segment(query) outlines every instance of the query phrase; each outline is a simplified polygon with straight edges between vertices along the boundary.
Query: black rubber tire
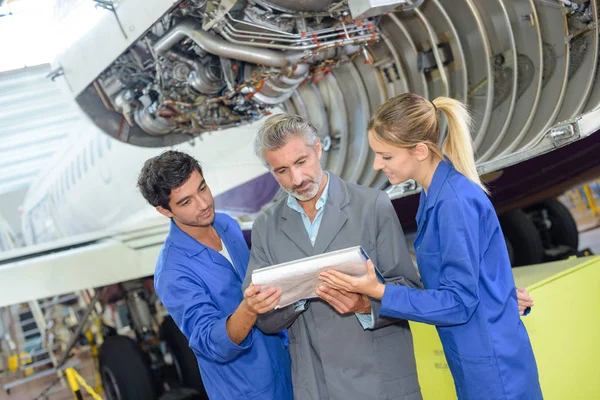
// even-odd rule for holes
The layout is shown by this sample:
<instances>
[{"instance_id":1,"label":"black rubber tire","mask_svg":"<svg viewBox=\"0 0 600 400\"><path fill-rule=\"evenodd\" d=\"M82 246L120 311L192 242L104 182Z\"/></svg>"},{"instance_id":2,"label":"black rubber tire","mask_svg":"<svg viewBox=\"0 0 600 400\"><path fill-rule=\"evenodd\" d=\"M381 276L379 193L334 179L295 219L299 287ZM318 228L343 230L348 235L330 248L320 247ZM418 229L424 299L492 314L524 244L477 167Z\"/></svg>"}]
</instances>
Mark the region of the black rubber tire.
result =
<instances>
[{"instance_id":1,"label":"black rubber tire","mask_svg":"<svg viewBox=\"0 0 600 400\"><path fill-rule=\"evenodd\" d=\"M107 337L99 350L99 356L100 372L102 379L102 383L108 400L156 400L157 397L151 371L147 362L144 354L136 342L129 337L117 335ZM120 398L112 399L107 389L110 384L107 372L111 374L120 393Z\"/></svg>"},{"instance_id":2,"label":"black rubber tire","mask_svg":"<svg viewBox=\"0 0 600 400\"><path fill-rule=\"evenodd\" d=\"M568 208L563 203L556 199L549 199L535 206L537 209L545 208L548 213L548 217L552 224L549 232L553 245L557 246L562 245L567 246L576 251L578 250L579 244L579 232L575 221Z\"/></svg>"},{"instance_id":3,"label":"black rubber tire","mask_svg":"<svg viewBox=\"0 0 600 400\"><path fill-rule=\"evenodd\" d=\"M166 343L171 354L176 360L180 367L182 380L181 384L183 387L195 389L203 399L209 400L204 387L201 377L196 356L190 348L188 340L185 336L179 329L171 316L167 316L164 320L159 330L159 338Z\"/></svg>"},{"instance_id":4,"label":"black rubber tire","mask_svg":"<svg viewBox=\"0 0 600 400\"><path fill-rule=\"evenodd\" d=\"M520 209L515 209L499 216L499 219L504 236L507 242L507 246L512 247L514 256L513 260L511 260L513 267L536 264L541 263L544 258L544 247L536 227L524 211Z\"/></svg>"}]
</instances>

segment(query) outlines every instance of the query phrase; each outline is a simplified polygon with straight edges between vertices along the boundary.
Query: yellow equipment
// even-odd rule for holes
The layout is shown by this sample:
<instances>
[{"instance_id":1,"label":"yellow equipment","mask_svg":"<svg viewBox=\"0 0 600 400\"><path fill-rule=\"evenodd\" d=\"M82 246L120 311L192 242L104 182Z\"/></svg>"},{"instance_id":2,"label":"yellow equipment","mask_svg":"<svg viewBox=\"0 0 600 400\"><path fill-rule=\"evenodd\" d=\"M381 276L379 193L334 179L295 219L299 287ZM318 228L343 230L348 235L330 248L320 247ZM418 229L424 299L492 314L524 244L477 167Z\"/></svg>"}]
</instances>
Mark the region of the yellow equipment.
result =
<instances>
[{"instance_id":1,"label":"yellow equipment","mask_svg":"<svg viewBox=\"0 0 600 400\"><path fill-rule=\"evenodd\" d=\"M16 373L20 366L25 366L32 363L32 359L28 352L21 352L20 356L20 360L17 360L17 356L13 355L8 358L8 370L12 373ZM30 376L34 372L32 368L28 368L24 370L24 376Z\"/></svg>"},{"instance_id":2,"label":"yellow equipment","mask_svg":"<svg viewBox=\"0 0 600 400\"><path fill-rule=\"evenodd\" d=\"M103 400L96 392L93 388L88 385L83 378L82 378L73 367L65 369L65 373L70 388L73 393L76 400L83 400L83 397L81 387L83 387L87 392L95 400Z\"/></svg>"},{"instance_id":3,"label":"yellow equipment","mask_svg":"<svg viewBox=\"0 0 600 400\"><path fill-rule=\"evenodd\" d=\"M530 314L522 318L528 331L536 357L541 385L545 400L582 399L600 399L600 380L598 376L597 361L600 357L600 255L512 269L518 287L527 288L534 300L534 306ZM414 338L418 372L424 400L455 400L456 396L452 378L436 331L433 326L410 322Z\"/></svg>"}]
</instances>

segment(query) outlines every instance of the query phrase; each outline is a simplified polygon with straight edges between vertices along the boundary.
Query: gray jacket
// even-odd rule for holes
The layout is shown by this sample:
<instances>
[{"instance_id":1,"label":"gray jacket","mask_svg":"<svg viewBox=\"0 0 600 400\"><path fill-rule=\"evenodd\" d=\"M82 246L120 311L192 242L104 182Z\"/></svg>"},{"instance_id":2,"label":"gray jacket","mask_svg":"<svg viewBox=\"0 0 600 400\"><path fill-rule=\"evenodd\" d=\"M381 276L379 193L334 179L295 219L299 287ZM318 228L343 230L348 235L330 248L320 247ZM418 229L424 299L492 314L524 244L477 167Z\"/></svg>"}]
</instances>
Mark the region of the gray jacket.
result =
<instances>
[{"instance_id":1,"label":"gray jacket","mask_svg":"<svg viewBox=\"0 0 600 400\"><path fill-rule=\"evenodd\" d=\"M341 315L321 299L311 299L305 312L296 312L293 305L261 315L256 323L264 333L274 333L288 328L295 400L363 400L398 399L409 400L422 399L417 377L412 337L407 321L379 316L380 301L371 301L375 322L374 330L364 330L355 314ZM299 213L289 208L285 198L256 220L253 227L251 257L244 285L248 286L254 269L358 245L363 247L387 282L418 288L422 287L409 255L403 232L388 196L380 191L345 182L330 172L329 192L315 246L311 245Z\"/></svg>"}]
</instances>

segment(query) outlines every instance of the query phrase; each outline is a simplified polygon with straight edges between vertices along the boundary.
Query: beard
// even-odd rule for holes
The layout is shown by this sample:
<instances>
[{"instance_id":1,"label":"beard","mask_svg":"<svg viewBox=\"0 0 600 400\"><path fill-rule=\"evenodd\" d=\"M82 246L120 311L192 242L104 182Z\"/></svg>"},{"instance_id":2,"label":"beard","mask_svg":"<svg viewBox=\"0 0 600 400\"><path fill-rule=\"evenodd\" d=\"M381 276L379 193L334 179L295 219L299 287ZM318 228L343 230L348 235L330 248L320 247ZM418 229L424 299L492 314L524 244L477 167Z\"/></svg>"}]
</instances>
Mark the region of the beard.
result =
<instances>
[{"instance_id":1,"label":"beard","mask_svg":"<svg viewBox=\"0 0 600 400\"><path fill-rule=\"evenodd\" d=\"M322 170L317 179L313 180L307 180L303 181L300 185L297 185L289 189L285 189L285 191L300 201L308 201L314 198L317 194L319 190L322 179L323 173ZM311 184L307 188L302 190L301 192L296 189L303 186L307 184Z\"/></svg>"},{"instance_id":2,"label":"beard","mask_svg":"<svg viewBox=\"0 0 600 400\"><path fill-rule=\"evenodd\" d=\"M211 211L210 216L206 217L202 217L202 212L196 218L192 220L186 219L182 219L176 216L174 217L176 221L186 226L195 227L206 227L211 226L215 219L214 206L210 206Z\"/></svg>"}]
</instances>

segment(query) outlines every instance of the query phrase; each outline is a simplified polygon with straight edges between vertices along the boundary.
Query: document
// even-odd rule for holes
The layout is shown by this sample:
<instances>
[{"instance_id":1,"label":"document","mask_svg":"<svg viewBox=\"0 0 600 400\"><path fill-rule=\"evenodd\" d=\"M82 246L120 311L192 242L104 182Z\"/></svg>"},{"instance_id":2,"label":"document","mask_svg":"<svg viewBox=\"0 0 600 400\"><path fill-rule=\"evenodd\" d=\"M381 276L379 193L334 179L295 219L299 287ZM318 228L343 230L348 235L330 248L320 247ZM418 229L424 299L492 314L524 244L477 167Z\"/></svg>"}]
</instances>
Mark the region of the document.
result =
<instances>
[{"instance_id":1,"label":"document","mask_svg":"<svg viewBox=\"0 0 600 400\"><path fill-rule=\"evenodd\" d=\"M262 286L261 290L272 286L282 289L282 295L276 309L292 304L299 300L317 297L316 288L323 283L318 277L320 272L329 269L334 269L352 276L364 276L367 272L366 263L368 256L361 246L357 246L284 263L258 269L252 272L252 281L254 285Z\"/></svg>"}]
</instances>

